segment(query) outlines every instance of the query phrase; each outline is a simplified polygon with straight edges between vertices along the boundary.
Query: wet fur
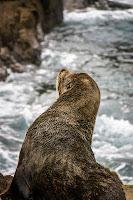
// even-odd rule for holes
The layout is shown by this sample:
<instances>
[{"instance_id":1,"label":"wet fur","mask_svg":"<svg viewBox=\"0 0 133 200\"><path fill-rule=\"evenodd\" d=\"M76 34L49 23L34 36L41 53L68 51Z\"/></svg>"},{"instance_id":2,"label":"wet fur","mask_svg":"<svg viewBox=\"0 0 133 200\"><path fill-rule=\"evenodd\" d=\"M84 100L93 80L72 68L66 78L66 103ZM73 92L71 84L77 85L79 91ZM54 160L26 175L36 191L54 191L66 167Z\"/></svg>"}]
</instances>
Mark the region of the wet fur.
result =
<instances>
[{"instance_id":1,"label":"wet fur","mask_svg":"<svg viewBox=\"0 0 133 200\"><path fill-rule=\"evenodd\" d=\"M57 86L60 95L56 102L45 112L37 118L33 124L30 127L27 133L20 153L19 162L10 189L2 198L9 197L14 200L27 200L31 199L36 200L125 200L125 196L122 188L122 184L118 177L116 176L107 169L97 163L91 148L92 135L96 117L100 101L100 93L97 85L93 79L85 73L77 74L71 73L63 69L58 75Z\"/></svg>"}]
</instances>

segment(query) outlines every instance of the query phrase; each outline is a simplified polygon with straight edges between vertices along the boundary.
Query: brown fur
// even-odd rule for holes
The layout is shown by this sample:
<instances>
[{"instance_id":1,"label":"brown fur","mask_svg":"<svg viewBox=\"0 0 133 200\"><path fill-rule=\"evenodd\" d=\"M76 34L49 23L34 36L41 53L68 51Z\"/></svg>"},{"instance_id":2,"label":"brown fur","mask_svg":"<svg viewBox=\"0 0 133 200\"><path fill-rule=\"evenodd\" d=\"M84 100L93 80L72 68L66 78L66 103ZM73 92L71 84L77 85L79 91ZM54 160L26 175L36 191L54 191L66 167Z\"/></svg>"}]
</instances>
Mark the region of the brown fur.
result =
<instances>
[{"instance_id":1,"label":"brown fur","mask_svg":"<svg viewBox=\"0 0 133 200\"><path fill-rule=\"evenodd\" d=\"M125 196L123 191L121 182L118 177L113 175L109 170L104 168L96 162L94 155L91 149L92 134L94 129L95 121L100 101L100 94L98 86L90 76L84 73L71 73L66 70L62 70L59 74L57 80L57 88L59 92L59 97L57 100L48 110L38 117L30 127L28 131L20 153L19 161L14 178L9 191L5 196L15 197L14 200L34 199L35 200L125 200Z\"/></svg>"}]
</instances>

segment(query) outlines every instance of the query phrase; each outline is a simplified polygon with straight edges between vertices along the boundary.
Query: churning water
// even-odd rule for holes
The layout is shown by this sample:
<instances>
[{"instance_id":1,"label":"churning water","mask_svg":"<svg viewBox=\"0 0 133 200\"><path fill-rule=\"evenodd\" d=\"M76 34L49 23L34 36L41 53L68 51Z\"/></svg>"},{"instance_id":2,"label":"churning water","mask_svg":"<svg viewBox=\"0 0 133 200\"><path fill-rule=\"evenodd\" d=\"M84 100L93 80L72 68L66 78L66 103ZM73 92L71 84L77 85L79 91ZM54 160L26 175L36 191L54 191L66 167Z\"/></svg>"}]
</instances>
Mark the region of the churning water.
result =
<instances>
[{"instance_id":1,"label":"churning water","mask_svg":"<svg viewBox=\"0 0 133 200\"><path fill-rule=\"evenodd\" d=\"M11 73L6 82L0 82L0 171L6 174L13 174L16 167L19 153L27 128L39 114L43 112L56 100L55 81L57 73L61 68L66 67L71 70L85 72L89 73L97 82L101 90L101 105L97 119L93 141L93 149L98 162L118 172L124 182L133 183L133 95L133 10L117 11L101 11L90 9L69 13L65 12L64 17L64 24L56 29L48 35L47 35L42 43L42 53L41 57L42 61L40 68L31 65L27 66L27 72L20 74Z\"/></svg>"}]
</instances>

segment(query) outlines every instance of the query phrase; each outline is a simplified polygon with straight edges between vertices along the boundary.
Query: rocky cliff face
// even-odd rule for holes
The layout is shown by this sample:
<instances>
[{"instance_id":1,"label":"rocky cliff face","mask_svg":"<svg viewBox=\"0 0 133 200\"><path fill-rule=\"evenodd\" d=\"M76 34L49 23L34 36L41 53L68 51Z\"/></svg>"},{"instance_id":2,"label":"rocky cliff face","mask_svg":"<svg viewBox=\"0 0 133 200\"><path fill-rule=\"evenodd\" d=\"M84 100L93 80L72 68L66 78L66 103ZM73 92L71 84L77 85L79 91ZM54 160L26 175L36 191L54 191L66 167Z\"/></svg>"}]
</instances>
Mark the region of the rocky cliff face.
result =
<instances>
[{"instance_id":1,"label":"rocky cliff face","mask_svg":"<svg viewBox=\"0 0 133 200\"><path fill-rule=\"evenodd\" d=\"M43 34L48 32L56 25L60 24L63 19L63 5L62 0L32 0L28 1L24 0L2 0L0 3L0 79L4 79L7 75L6 67L10 68L14 71L22 72L25 69L17 63L19 62L22 64L28 63L32 63L39 64L40 46L40 42L43 37Z\"/></svg>"}]
</instances>

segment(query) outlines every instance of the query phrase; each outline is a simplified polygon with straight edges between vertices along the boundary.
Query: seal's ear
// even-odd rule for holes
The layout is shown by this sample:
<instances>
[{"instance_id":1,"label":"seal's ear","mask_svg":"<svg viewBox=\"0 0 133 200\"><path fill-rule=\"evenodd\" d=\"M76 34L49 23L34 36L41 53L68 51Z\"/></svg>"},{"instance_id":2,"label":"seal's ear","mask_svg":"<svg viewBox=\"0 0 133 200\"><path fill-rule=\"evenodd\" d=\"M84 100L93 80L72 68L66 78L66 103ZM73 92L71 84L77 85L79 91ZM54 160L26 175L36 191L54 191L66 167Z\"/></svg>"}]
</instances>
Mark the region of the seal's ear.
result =
<instances>
[{"instance_id":1,"label":"seal's ear","mask_svg":"<svg viewBox=\"0 0 133 200\"><path fill-rule=\"evenodd\" d=\"M64 80L66 76L72 74L71 72L66 69L63 69L59 72L58 77L63 80L63 78Z\"/></svg>"},{"instance_id":2,"label":"seal's ear","mask_svg":"<svg viewBox=\"0 0 133 200\"><path fill-rule=\"evenodd\" d=\"M63 69L58 73L56 81L56 86L57 96L59 96L60 95L61 87L62 84L67 75L71 74L71 72L67 71L69 70Z\"/></svg>"}]
</instances>

